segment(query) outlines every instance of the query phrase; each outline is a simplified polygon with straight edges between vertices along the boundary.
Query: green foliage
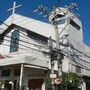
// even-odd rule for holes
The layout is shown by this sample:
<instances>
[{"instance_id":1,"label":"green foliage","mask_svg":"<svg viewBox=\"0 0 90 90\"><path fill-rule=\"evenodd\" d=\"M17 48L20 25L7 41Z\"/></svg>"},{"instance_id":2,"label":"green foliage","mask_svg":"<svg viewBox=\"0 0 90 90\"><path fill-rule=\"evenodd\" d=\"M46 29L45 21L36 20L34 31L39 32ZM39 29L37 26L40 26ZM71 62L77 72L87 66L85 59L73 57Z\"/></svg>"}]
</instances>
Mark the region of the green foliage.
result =
<instances>
[{"instance_id":1,"label":"green foliage","mask_svg":"<svg viewBox=\"0 0 90 90\"><path fill-rule=\"evenodd\" d=\"M45 81L46 85L46 89L47 88L51 87L52 83L51 84L51 79L49 78L48 77Z\"/></svg>"},{"instance_id":2,"label":"green foliage","mask_svg":"<svg viewBox=\"0 0 90 90\"><path fill-rule=\"evenodd\" d=\"M62 77L63 79L63 85L68 86L78 87L80 84L81 86L82 80L76 73L70 73L66 74L64 73Z\"/></svg>"},{"instance_id":3,"label":"green foliage","mask_svg":"<svg viewBox=\"0 0 90 90\"><path fill-rule=\"evenodd\" d=\"M3 81L0 81L0 90L2 86L3 85Z\"/></svg>"}]
</instances>

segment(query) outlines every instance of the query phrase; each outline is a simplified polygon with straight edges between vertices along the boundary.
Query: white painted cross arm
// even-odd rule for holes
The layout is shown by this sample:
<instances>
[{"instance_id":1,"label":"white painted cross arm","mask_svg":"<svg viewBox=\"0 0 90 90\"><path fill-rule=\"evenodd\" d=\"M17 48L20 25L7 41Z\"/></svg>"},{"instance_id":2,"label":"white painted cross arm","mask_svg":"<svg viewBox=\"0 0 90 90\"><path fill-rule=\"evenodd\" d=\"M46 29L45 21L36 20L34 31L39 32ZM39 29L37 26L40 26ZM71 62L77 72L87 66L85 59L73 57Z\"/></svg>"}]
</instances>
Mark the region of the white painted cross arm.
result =
<instances>
[{"instance_id":1,"label":"white painted cross arm","mask_svg":"<svg viewBox=\"0 0 90 90\"><path fill-rule=\"evenodd\" d=\"M16 2L14 2L13 5L14 6L6 11L11 11L12 9L12 14L16 13L15 12L15 9L21 7L23 5L20 5L16 6Z\"/></svg>"},{"instance_id":2,"label":"white painted cross arm","mask_svg":"<svg viewBox=\"0 0 90 90\"><path fill-rule=\"evenodd\" d=\"M17 8L22 6L23 5L19 5L14 8ZM11 8L6 11L10 11L14 9L12 8Z\"/></svg>"},{"instance_id":3,"label":"white painted cross arm","mask_svg":"<svg viewBox=\"0 0 90 90\"><path fill-rule=\"evenodd\" d=\"M23 5L17 5L16 7L16 2L14 2L13 5L14 6L6 11L11 11L12 9L12 22L14 19L15 9L21 7Z\"/></svg>"}]
</instances>

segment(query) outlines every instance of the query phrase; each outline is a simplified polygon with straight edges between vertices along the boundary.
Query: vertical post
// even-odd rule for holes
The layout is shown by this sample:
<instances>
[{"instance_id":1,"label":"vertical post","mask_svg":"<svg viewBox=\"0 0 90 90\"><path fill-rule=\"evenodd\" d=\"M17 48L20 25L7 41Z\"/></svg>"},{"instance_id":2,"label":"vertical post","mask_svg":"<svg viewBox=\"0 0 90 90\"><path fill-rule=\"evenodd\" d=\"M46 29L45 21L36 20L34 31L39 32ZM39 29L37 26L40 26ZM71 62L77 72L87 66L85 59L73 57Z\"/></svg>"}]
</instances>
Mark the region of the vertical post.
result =
<instances>
[{"instance_id":1,"label":"vertical post","mask_svg":"<svg viewBox=\"0 0 90 90\"><path fill-rule=\"evenodd\" d=\"M50 57L51 61L50 59L51 63L51 74L54 74L54 61L52 57L52 52L53 54L52 49L52 38L50 36L49 40L49 44L50 52ZM55 90L54 83L54 78L52 78L52 90Z\"/></svg>"},{"instance_id":2,"label":"vertical post","mask_svg":"<svg viewBox=\"0 0 90 90\"><path fill-rule=\"evenodd\" d=\"M9 83L11 86L11 90L13 90L14 86L14 84L11 80Z\"/></svg>"},{"instance_id":3,"label":"vertical post","mask_svg":"<svg viewBox=\"0 0 90 90\"><path fill-rule=\"evenodd\" d=\"M13 5L12 16L13 21L14 19L15 10L16 6L16 2L14 1Z\"/></svg>"},{"instance_id":4,"label":"vertical post","mask_svg":"<svg viewBox=\"0 0 90 90\"><path fill-rule=\"evenodd\" d=\"M43 82L41 90L45 90L45 82Z\"/></svg>"},{"instance_id":5,"label":"vertical post","mask_svg":"<svg viewBox=\"0 0 90 90\"><path fill-rule=\"evenodd\" d=\"M57 23L53 23L52 21L52 25L55 30L56 43L56 49L59 50L60 48L59 39L59 35L58 28L56 24ZM62 61L60 60L56 61L58 62L58 76L60 77L62 74Z\"/></svg>"},{"instance_id":6,"label":"vertical post","mask_svg":"<svg viewBox=\"0 0 90 90\"><path fill-rule=\"evenodd\" d=\"M23 5L20 5L16 6L16 2L14 1L13 5L14 6L6 11L11 11L12 9L12 22L14 19L15 9L22 6Z\"/></svg>"},{"instance_id":7,"label":"vertical post","mask_svg":"<svg viewBox=\"0 0 90 90\"><path fill-rule=\"evenodd\" d=\"M55 31L56 43L56 48L59 49L60 49L59 39L59 35L58 28L56 24L52 25L54 26Z\"/></svg>"},{"instance_id":8,"label":"vertical post","mask_svg":"<svg viewBox=\"0 0 90 90\"><path fill-rule=\"evenodd\" d=\"M22 64L21 63L21 68L20 77L19 88L19 90L22 90L22 86L23 76L24 65Z\"/></svg>"},{"instance_id":9,"label":"vertical post","mask_svg":"<svg viewBox=\"0 0 90 90\"><path fill-rule=\"evenodd\" d=\"M82 86L81 84L82 90L86 90L86 84L83 80Z\"/></svg>"}]
</instances>

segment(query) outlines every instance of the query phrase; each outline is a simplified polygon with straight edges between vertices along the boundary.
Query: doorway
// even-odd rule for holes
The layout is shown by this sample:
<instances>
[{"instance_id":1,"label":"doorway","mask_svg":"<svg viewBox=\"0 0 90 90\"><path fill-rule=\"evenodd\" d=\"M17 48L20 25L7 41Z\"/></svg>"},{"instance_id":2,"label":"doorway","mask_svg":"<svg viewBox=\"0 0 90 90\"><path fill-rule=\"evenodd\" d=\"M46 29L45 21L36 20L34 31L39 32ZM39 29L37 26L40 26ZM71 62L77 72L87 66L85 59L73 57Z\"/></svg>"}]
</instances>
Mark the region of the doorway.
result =
<instances>
[{"instance_id":1,"label":"doorway","mask_svg":"<svg viewBox=\"0 0 90 90\"><path fill-rule=\"evenodd\" d=\"M32 90L36 89L41 90L42 85L44 80L42 79L30 79L29 78L28 83L29 90L34 89Z\"/></svg>"},{"instance_id":2,"label":"doorway","mask_svg":"<svg viewBox=\"0 0 90 90\"><path fill-rule=\"evenodd\" d=\"M12 87L10 83L9 85L9 80L5 80L4 85L4 90L11 90L11 86Z\"/></svg>"}]
</instances>

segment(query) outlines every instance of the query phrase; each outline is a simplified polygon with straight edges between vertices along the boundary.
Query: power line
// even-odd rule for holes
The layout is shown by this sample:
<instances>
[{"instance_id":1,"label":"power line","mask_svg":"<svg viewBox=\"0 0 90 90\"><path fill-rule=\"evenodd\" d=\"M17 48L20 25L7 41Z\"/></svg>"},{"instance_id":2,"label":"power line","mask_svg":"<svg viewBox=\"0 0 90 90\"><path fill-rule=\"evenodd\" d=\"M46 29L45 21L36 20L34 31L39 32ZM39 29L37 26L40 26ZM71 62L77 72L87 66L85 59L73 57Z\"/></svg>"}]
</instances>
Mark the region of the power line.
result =
<instances>
[{"instance_id":1,"label":"power line","mask_svg":"<svg viewBox=\"0 0 90 90\"><path fill-rule=\"evenodd\" d=\"M34 22L35 21L37 20L33 19L32 20L23 24L20 25L23 25ZM22 22L26 20L28 20L28 18L26 16L25 19L21 20L15 23L19 23ZM15 19L14 20L14 21L19 19L24 17L20 17ZM41 17L37 19L42 19L42 17ZM37 16L37 15L36 14L36 16Z\"/></svg>"},{"instance_id":2,"label":"power line","mask_svg":"<svg viewBox=\"0 0 90 90\"><path fill-rule=\"evenodd\" d=\"M41 54L46 55L42 52L44 51L37 50L29 47L30 48L23 48L19 47L20 50L24 50L24 52L19 52L9 53L8 56L9 54L11 55L15 54L13 55L18 54L25 54L35 52L40 52L42 53L37 53L37 55L43 55ZM10 47L10 45L5 44L1 44L8 47ZM32 50L35 50L33 51L29 51ZM30 49L30 50L29 50L29 49Z\"/></svg>"},{"instance_id":3,"label":"power line","mask_svg":"<svg viewBox=\"0 0 90 90\"><path fill-rule=\"evenodd\" d=\"M70 47L75 50L89 58L90 58L90 56L87 55L81 51L77 49L70 43Z\"/></svg>"},{"instance_id":4,"label":"power line","mask_svg":"<svg viewBox=\"0 0 90 90\"><path fill-rule=\"evenodd\" d=\"M10 45L6 44L1 44L5 46L10 47ZM19 49L24 50L29 50L27 49L26 49L19 47ZM6 41L8 41L7 39Z\"/></svg>"},{"instance_id":5,"label":"power line","mask_svg":"<svg viewBox=\"0 0 90 90\"><path fill-rule=\"evenodd\" d=\"M62 53L71 60L74 61L78 66L78 64L82 66L82 67L87 69L90 70L90 68L89 68L86 66L85 66L82 64L76 61L76 60L69 56L68 52L66 52L62 50ZM67 55L66 56L66 54L67 54ZM88 63L88 62L87 61L87 63ZM90 63L90 62L89 61L89 63Z\"/></svg>"},{"instance_id":6,"label":"power line","mask_svg":"<svg viewBox=\"0 0 90 90\"><path fill-rule=\"evenodd\" d=\"M69 21L59 34L59 37L61 35L63 31L65 31L67 27L70 23Z\"/></svg>"},{"instance_id":7,"label":"power line","mask_svg":"<svg viewBox=\"0 0 90 90\"><path fill-rule=\"evenodd\" d=\"M40 52L44 52L43 51L30 47L25 45L19 44L19 45L29 49L32 49ZM12 42L10 40L4 39L5 40L9 42ZM16 44L18 44L17 42Z\"/></svg>"},{"instance_id":8,"label":"power line","mask_svg":"<svg viewBox=\"0 0 90 90\"><path fill-rule=\"evenodd\" d=\"M72 48L79 52L83 54L84 53L71 46L71 48ZM90 56L89 56L85 54L84 55L89 57L90 59ZM9 27L9 25L8 25L4 23L4 24ZM26 35L22 33L24 36L28 36ZM1 22L3 23L4 22L0 21ZM15 28L14 27L14 29L15 29ZM40 45L40 47L41 47L41 46Z\"/></svg>"},{"instance_id":9,"label":"power line","mask_svg":"<svg viewBox=\"0 0 90 90\"><path fill-rule=\"evenodd\" d=\"M72 60L72 61L76 62L78 64L89 70L90 70L89 68L74 60L73 58L70 58L69 56L65 55L68 54L68 52L64 52L64 51L61 52L64 54L65 56ZM34 49L35 48L27 47L28 46L22 45L22 44L18 44L21 45L21 46L26 47L25 49L22 48L20 46L19 49L22 49L22 50L28 50L28 49L32 49L32 50L38 51L43 53L44 52L36 49ZM6 46L10 46L5 44L1 44ZM5 40L10 42L9 40ZM67 53L65 54L65 53ZM27 49L26 49L27 48ZM88 62L87 62L88 63ZM90 63L90 62L89 63Z\"/></svg>"},{"instance_id":10,"label":"power line","mask_svg":"<svg viewBox=\"0 0 90 90\"><path fill-rule=\"evenodd\" d=\"M39 47L45 47L40 45L39 45L27 42L28 41L19 40L19 41L27 43L31 45L33 45ZM6 36L4 36L10 38L12 37ZM14 38L13 37L13 39L14 39ZM5 40L6 40L6 39L5 38ZM47 49L48 49L48 48L47 47ZM75 55L74 54L74 56L75 56ZM84 61L84 60L83 59L83 61Z\"/></svg>"},{"instance_id":11,"label":"power line","mask_svg":"<svg viewBox=\"0 0 90 90\"><path fill-rule=\"evenodd\" d=\"M27 37L27 35L21 32L20 33ZM7 25L8 27L10 26L5 23L3 24ZM47 45L44 45L44 47L46 46L49 47ZM14 28L12 28L15 30L18 30ZM43 46L37 45L38 46L42 47ZM30 41L29 44L31 44ZM3 23L2 20L1 22ZM29 23L31 23L30 21ZM35 45L34 43L33 45ZM25 25L25 24L24 23L24 25ZM8 37L8 36L7 35L7 37ZM25 42L26 42L26 41L25 40Z\"/></svg>"},{"instance_id":12,"label":"power line","mask_svg":"<svg viewBox=\"0 0 90 90\"><path fill-rule=\"evenodd\" d=\"M43 51L38 50L21 44L18 44L29 49L32 49L41 52ZM75 61L74 59L70 58L72 60L75 62L81 65L81 66L87 67L77 62L77 61ZM90 62L85 61L85 60L81 59L83 61L87 63L90 63ZM65 53L69 54L67 52L64 52L64 55L67 56L67 55L65 55ZM5 39L5 40L10 42L10 41ZM20 49L23 49L23 48L20 48ZM7 46L9 46L7 45ZM25 50L25 49L24 50ZM79 58L80 59L80 58Z\"/></svg>"},{"instance_id":13,"label":"power line","mask_svg":"<svg viewBox=\"0 0 90 90\"><path fill-rule=\"evenodd\" d=\"M43 47L48 49L48 47L43 45L44 46L32 43L22 40L19 39L19 41L32 45L39 47ZM9 36L4 36L10 38L12 37ZM12 39L14 39L13 37ZM5 40L5 39L4 38L4 40Z\"/></svg>"},{"instance_id":14,"label":"power line","mask_svg":"<svg viewBox=\"0 0 90 90\"><path fill-rule=\"evenodd\" d=\"M79 51L79 52L83 53L80 51ZM5 25L7 25L6 23ZM29 23L30 23L30 22L29 21ZM74 49L75 49L75 48L74 47Z\"/></svg>"}]
</instances>

